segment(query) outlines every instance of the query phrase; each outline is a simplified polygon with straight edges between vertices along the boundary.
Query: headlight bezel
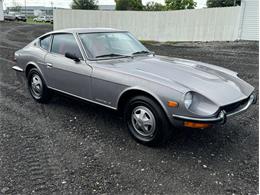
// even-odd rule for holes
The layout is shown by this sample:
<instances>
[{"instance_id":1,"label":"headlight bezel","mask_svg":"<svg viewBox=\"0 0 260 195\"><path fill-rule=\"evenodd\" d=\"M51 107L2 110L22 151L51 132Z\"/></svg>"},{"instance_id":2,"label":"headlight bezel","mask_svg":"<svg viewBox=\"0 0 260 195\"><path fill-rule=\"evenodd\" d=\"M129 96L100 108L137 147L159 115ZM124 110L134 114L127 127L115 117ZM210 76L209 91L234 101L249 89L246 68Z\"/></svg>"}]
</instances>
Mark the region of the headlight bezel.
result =
<instances>
[{"instance_id":1,"label":"headlight bezel","mask_svg":"<svg viewBox=\"0 0 260 195\"><path fill-rule=\"evenodd\" d=\"M219 106L209 99L199 93L192 91L188 91L184 96L184 102L183 102L185 109L189 111L191 113L196 115L201 116L209 117L214 115L218 112L219 108ZM191 104L189 101L186 100L191 100ZM189 103L187 103L185 105L185 101Z\"/></svg>"}]
</instances>

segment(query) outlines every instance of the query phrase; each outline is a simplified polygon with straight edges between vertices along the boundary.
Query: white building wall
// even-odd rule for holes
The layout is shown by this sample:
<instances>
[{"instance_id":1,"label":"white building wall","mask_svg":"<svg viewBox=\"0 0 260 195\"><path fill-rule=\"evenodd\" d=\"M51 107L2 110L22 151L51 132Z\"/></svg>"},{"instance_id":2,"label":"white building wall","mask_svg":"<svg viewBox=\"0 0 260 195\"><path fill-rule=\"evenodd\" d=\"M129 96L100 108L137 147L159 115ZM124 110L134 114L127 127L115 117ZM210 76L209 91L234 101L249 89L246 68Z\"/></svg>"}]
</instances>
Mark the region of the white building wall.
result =
<instances>
[{"instance_id":1,"label":"white building wall","mask_svg":"<svg viewBox=\"0 0 260 195\"><path fill-rule=\"evenodd\" d=\"M239 20L241 7L237 7L216 8L173 11L148 12L146 11L97 11L75 10L68 10L58 9L54 11L54 29L56 30L65 28L80 27L84 27L88 28L93 27L108 27L131 31L138 39L143 40L166 41L232 41L238 39Z\"/></svg>"},{"instance_id":2,"label":"white building wall","mask_svg":"<svg viewBox=\"0 0 260 195\"><path fill-rule=\"evenodd\" d=\"M239 38L242 40L259 40L259 1L257 0L242 0L241 4L242 14L240 24L239 34Z\"/></svg>"},{"instance_id":3,"label":"white building wall","mask_svg":"<svg viewBox=\"0 0 260 195\"><path fill-rule=\"evenodd\" d=\"M0 21L3 21L4 19L3 6L3 0L0 0Z\"/></svg>"}]
</instances>

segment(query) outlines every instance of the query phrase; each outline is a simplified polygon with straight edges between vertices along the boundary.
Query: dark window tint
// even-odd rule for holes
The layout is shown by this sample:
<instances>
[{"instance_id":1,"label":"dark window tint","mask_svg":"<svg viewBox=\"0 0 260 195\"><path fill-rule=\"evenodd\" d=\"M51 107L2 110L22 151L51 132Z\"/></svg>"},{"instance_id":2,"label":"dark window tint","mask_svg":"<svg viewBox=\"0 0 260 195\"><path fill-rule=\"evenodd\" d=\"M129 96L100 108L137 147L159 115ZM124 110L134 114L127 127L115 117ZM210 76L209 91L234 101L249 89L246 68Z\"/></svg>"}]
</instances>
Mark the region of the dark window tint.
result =
<instances>
[{"instance_id":1,"label":"dark window tint","mask_svg":"<svg viewBox=\"0 0 260 195\"><path fill-rule=\"evenodd\" d=\"M41 39L40 40L40 44L41 48L45 49L46 50L50 49L49 48L51 37L52 36L47 36Z\"/></svg>"},{"instance_id":2,"label":"dark window tint","mask_svg":"<svg viewBox=\"0 0 260 195\"><path fill-rule=\"evenodd\" d=\"M68 52L69 53L76 55L78 58L82 59L82 56L76 41L73 35L71 34L56 34L58 35L54 35L52 45L51 52L56 53L63 55Z\"/></svg>"}]
</instances>

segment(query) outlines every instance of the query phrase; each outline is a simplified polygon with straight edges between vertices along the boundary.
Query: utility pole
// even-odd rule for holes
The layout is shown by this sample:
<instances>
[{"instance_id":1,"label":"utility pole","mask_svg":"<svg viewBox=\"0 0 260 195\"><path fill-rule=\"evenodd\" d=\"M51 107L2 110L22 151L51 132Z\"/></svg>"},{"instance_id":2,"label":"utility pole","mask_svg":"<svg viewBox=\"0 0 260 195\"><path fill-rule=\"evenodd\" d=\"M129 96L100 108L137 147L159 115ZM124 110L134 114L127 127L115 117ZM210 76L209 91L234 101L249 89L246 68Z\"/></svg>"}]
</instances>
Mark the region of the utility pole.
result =
<instances>
[{"instance_id":1,"label":"utility pole","mask_svg":"<svg viewBox=\"0 0 260 195\"><path fill-rule=\"evenodd\" d=\"M53 16L53 7L54 9L53 4L54 4L53 1L51 1L52 13Z\"/></svg>"},{"instance_id":2,"label":"utility pole","mask_svg":"<svg viewBox=\"0 0 260 195\"><path fill-rule=\"evenodd\" d=\"M25 18L27 15L27 9L26 0L25 1Z\"/></svg>"},{"instance_id":3,"label":"utility pole","mask_svg":"<svg viewBox=\"0 0 260 195\"><path fill-rule=\"evenodd\" d=\"M236 6L236 0L234 0L234 6Z\"/></svg>"}]
</instances>

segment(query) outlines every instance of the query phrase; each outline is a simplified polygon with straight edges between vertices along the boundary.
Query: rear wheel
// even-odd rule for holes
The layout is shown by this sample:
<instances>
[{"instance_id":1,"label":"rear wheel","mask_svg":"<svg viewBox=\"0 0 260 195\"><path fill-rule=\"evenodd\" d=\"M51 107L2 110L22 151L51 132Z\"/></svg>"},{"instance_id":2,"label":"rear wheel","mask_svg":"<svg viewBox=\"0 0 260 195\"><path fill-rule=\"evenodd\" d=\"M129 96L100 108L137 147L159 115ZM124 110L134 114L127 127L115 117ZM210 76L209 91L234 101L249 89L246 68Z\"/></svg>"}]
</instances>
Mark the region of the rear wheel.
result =
<instances>
[{"instance_id":1,"label":"rear wheel","mask_svg":"<svg viewBox=\"0 0 260 195\"><path fill-rule=\"evenodd\" d=\"M129 100L125 108L124 117L126 123L129 131L132 136L139 142L146 145L152 146L161 145L165 143L171 136L171 132L169 128L170 125L166 116L160 105L157 102L150 98L145 96L137 96Z\"/></svg>"},{"instance_id":2,"label":"rear wheel","mask_svg":"<svg viewBox=\"0 0 260 195\"><path fill-rule=\"evenodd\" d=\"M28 88L31 95L37 102L44 103L48 102L51 96L50 92L45 83L41 75L37 69L35 68L33 68L29 71L28 76Z\"/></svg>"}]
</instances>

